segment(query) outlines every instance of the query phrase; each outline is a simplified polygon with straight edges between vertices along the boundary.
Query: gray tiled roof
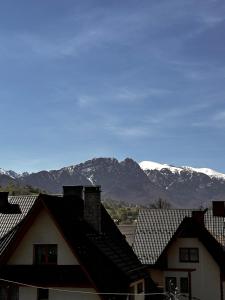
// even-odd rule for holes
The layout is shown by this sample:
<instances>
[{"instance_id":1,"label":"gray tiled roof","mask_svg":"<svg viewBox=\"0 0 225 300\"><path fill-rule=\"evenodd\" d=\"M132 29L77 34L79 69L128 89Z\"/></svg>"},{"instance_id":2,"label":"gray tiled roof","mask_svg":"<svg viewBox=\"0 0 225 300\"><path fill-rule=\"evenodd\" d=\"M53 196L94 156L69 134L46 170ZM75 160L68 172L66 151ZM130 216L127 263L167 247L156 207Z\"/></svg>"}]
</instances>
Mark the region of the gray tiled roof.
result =
<instances>
[{"instance_id":1,"label":"gray tiled roof","mask_svg":"<svg viewBox=\"0 0 225 300\"><path fill-rule=\"evenodd\" d=\"M0 239L1 239L13 228L22 221L27 214L29 210L30 210L38 196L39 195L30 195L26 196L9 196L8 201L9 199L9 203L14 204L19 204L21 210L21 214L10 214L0 213Z\"/></svg>"},{"instance_id":2,"label":"gray tiled roof","mask_svg":"<svg viewBox=\"0 0 225 300\"><path fill-rule=\"evenodd\" d=\"M139 213L133 247L134 251L143 264L155 264L160 255L170 240L185 217L191 217L193 210L189 209L142 209ZM224 218L220 217L214 217L211 209L206 212L205 217L205 225L211 234L216 238L218 242L224 245L225 237Z\"/></svg>"}]
</instances>

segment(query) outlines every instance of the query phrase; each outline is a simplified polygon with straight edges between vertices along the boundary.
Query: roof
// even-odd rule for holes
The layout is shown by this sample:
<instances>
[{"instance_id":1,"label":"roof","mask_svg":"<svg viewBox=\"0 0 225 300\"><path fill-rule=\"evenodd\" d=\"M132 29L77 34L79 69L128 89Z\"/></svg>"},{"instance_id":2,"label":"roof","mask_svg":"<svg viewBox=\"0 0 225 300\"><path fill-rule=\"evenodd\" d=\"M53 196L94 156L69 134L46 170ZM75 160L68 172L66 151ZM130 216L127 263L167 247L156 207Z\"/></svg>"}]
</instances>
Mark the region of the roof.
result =
<instances>
[{"instance_id":1,"label":"roof","mask_svg":"<svg viewBox=\"0 0 225 300\"><path fill-rule=\"evenodd\" d=\"M192 217L185 217L181 223L178 227L175 233L166 246L157 261L157 266L167 267L167 264L165 264L166 260L165 259L167 255L167 251L175 239L181 237L197 237L199 240L205 247L212 256L217 263L221 270L224 275L225 273L225 257L224 246L217 241L213 236L206 228L204 224L202 224L194 218Z\"/></svg>"},{"instance_id":2,"label":"roof","mask_svg":"<svg viewBox=\"0 0 225 300\"><path fill-rule=\"evenodd\" d=\"M8 200L10 204L19 204L21 211L21 213L17 214L8 214L0 213L0 225L1 223L0 230L0 238L1 238L20 222L27 214L33 205L35 201L38 197L38 195L26 195L24 196L9 196Z\"/></svg>"},{"instance_id":3,"label":"roof","mask_svg":"<svg viewBox=\"0 0 225 300\"><path fill-rule=\"evenodd\" d=\"M46 195L42 194L38 197L14 197L9 199L9 202L20 203L22 214L18 215L5 215L1 214L0 222L3 222L2 237L0 240L0 252L3 263L5 258L15 247L15 243L19 243L21 239L21 234L24 234L26 227L31 226L31 221L41 208L45 208L49 213L72 250L98 289L102 292L108 292L113 291L126 292L129 284L139 279L146 277L147 275L143 266L127 242L102 205L101 212L102 231L99 233L87 223L78 211L83 209L83 200L77 196L69 196L63 197Z\"/></svg>"},{"instance_id":4,"label":"roof","mask_svg":"<svg viewBox=\"0 0 225 300\"><path fill-rule=\"evenodd\" d=\"M155 264L165 248L174 235L179 226L185 217L191 217L193 209L144 209L140 210L137 222L137 226L135 236L133 247L134 251L143 264L153 265ZM213 216L211 208L205 214L205 227L220 244L223 245L225 240L225 232L224 221L225 221L223 217L217 217Z\"/></svg>"},{"instance_id":5,"label":"roof","mask_svg":"<svg viewBox=\"0 0 225 300\"><path fill-rule=\"evenodd\" d=\"M38 197L38 195L25 195L23 196L9 196L8 201L11 204L19 204L21 213L16 214L0 213L0 255L1 255L17 231L19 225L28 213L34 204L36 200Z\"/></svg>"},{"instance_id":6,"label":"roof","mask_svg":"<svg viewBox=\"0 0 225 300\"><path fill-rule=\"evenodd\" d=\"M136 229L136 224L121 224L117 225L117 226L121 232L126 238L127 242L132 246L133 244L135 231Z\"/></svg>"}]
</instances>

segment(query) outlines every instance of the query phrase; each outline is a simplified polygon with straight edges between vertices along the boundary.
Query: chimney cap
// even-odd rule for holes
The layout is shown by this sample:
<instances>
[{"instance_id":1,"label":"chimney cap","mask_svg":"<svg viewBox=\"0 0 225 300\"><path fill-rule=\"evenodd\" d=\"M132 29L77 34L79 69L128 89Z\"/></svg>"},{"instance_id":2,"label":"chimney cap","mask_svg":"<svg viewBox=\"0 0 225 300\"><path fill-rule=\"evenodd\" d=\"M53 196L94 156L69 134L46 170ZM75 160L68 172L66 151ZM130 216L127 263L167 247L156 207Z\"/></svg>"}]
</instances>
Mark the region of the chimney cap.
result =
<instances>
[{"instance_id":1,"label":"chimney cap","mask_svg":"<svg viewBox=\"0 0 225 300\"><path fill-rule=\"evenodd\" d=\"M83 186L81 185L77 186L63 186L63 195L66 196L78 196L82 197L83 190Z\"/></svg>"},{"instance_id":2,"label":"chimney cap","mask_svg":"<svg viewBox=\"0 0 225 300\"><path fill-rule=\"evenodd\" d=\"M85 186L85 193L96 193L94 192L98 193L101 192L101 186L100 185L96 185L94 186Z\"/></svg>"},{"instance_id":3,"label":"chimney cap","mask_svg":"<svg viewBox=\"0 0 225 300\"><path fill-rule=\"evenodd\" d=\"M204 225L204 216L207 210L207 209L203 210L196 210L192 211L192 218L200 224Z\"/></svg>"},{"instance_id":4,"label":"chimney cap","mask_svg":"<svg viewBox=\"0 0 225 300\"><path fill-rule=\"evenodd\" d=\"M223 201L212 201L213 215L213 216L224 217L225 217L225 202Z\"/></svg>"},{"instance_id":5,"label":"chimney cap","mask_svg":"<svg viewBox=\"0 0 225 300\"><path fill-rule=\"evenodd\" d=\"M0 207L4 207L8 205L8 196L9 192L3 191L1 191L0 194Z\"/></svg>"}]
</instances>

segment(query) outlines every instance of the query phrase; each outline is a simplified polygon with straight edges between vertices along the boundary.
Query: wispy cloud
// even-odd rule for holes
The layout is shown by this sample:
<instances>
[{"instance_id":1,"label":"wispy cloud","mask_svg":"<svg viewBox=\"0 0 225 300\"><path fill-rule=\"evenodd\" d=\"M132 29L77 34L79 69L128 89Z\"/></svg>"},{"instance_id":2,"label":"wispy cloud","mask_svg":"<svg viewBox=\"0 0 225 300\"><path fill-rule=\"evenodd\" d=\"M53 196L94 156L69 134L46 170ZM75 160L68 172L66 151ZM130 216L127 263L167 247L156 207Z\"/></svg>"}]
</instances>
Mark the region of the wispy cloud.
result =
<instances>
[{"instance_id":1,"label":"wispy cloud","mask_svg":"<svg viewBox=\"0 0 225 300\"><path fill-rule=\"evenodd\" d=\"M138 101L144 99L148 98L152 96L164 96L170 94L171 92L170 90L163 88L148 88L143 91L135 91L134 89L124 88L125 89L121 89L115 96L116 99L123 101L128 101L130 102L138 100Z\"/></svg>"},{"instance_id":2,"label":"wispy cloud","mask_svg":"<svg viewBox=\"0 0 225 300\"><path fill-rule=\"evenodd\" d=\"M222 111L213 112L206 118L202 118L202 119L195 122L193 122L192 126L194 127L205 128L220 129L224 129L225 127L225 110L220 110Z\"/></svg>"},{"instance_id":3,"label":"wispy cloud","mask_svg":"<svg viewBox=\"0 0 225 300\"><path fill-rule=\"evenodd\" d=\"M150 132L148 128L141 126L129 126L126 125L122 126L109 126L107 129L114 135L122 137L131 138L141 138L148 137L152 136L152 132Z\"/></svg>"}]
</instances>

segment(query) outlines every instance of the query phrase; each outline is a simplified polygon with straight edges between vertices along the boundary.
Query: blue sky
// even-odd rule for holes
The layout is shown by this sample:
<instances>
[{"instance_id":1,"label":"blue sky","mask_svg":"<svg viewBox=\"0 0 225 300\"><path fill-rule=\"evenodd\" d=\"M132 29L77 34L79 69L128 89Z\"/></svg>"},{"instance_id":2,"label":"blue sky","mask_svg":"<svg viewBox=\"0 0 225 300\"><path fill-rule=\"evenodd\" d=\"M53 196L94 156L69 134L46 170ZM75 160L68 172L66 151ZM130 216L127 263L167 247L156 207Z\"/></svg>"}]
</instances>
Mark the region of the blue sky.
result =
<instances>
[{"instance_id":1,"label":"blue sky","mask_svg":"<svg viewBox=\"0 0 225 300\"><path fill-rule=\"evenodd\" d=\"M15 1L0 1L0 123L1 144L0 153L0 167L17 171L36 171L44 169L54 169L81 162L94 157L115 157L121 160L129 156L137 161L148 160L178 165L189 165L195 167L209 167L225 173L225 2L221 0L125 0L121 1L113 0L26 0Z\"/></svg>"}]
</instances>

